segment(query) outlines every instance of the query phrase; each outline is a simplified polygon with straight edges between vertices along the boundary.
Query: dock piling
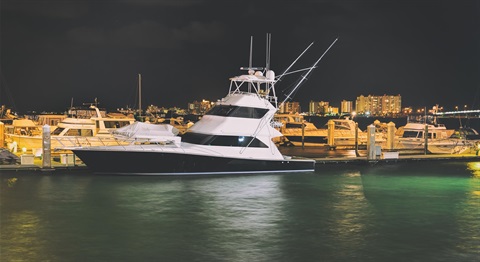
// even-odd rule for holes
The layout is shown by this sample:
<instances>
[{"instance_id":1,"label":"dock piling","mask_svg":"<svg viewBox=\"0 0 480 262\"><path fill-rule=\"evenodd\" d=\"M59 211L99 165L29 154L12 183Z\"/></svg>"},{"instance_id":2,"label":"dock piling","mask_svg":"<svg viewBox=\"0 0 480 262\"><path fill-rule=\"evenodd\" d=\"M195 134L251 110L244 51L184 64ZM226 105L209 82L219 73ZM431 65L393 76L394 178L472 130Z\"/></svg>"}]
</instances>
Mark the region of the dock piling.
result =
<instances>
[{"instance_id":1,"label":"dock piling","mask_svg":"<svg viewBox=\"0 0 480 262\"><path fill-rule=\"evenodd\" d=\"M376 160L376 155L377 155L376 151L375 138L375 126L372 124L367 127L367 132L368 137L367 144L367 160Z\"/></svg>"},{"instance_id":2,"label":"dock piling","mask_svg":"<svg viewBox=\"0 0 480 262\"><path fill-rule=\"evenodd\" d=\"M389 150L393 150L394 148L395 130L395 125L393 122L389 122L387 125L387 145L386 149Z\"/></svg>"},{"instance_id":3,"label":"dock piling","mask_svg":"<svg viewBox=\"0 0 480 262\"><path fill-rule=\"evenodd\" d=\"M43 154L42 161L42 168L45 169L51 169L51 141L50 130L50 126L46 124L42 128L42 156Z\"/></svg>"},{"instance_id":4,"label":"dock piling","mask_svg":"<svg viewBox=\"0 0 480 262\"><path fill-rule=\"evenodd\" d=\"M327 138L327 142L330 149L334 149L335 147L334 134L335 124L333 120L329 120L327 124L328 128Z\"/></svg>"}]
</instances>

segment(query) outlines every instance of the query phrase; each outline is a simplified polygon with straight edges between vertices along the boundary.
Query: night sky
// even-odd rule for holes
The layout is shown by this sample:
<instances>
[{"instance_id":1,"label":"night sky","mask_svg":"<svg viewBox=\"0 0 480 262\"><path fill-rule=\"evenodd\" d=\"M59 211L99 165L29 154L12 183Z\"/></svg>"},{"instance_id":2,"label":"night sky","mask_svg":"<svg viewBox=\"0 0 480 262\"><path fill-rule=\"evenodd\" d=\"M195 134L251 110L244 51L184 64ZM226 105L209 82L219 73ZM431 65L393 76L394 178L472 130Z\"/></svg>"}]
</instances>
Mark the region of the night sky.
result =
<instances>
[{"instance_id":1,"label":"night sky","mask_svg":"<svg viewBox=\"0 0 480 262\"><path fill-rule=\"evenodd\" d=\"M446 109L467 104L469 108L480 108L480 0L374 0L268 1L186 0L44 0L1 0L0 52L1 82L0 102L19 111L63 111L69 107L72 99L75 106L98 98L101 108L137 107L137 74L142 73L142 104L186 108L188 102L204 99L215 101L227 94L229 82L227 78L244 73L238 69L249 64L250 36L253 36L253 66L265 66L265 40L267 32L272 34L271 55L271 67L278 75L312 42L316 42L294 69L300 69L311 65L338 36L338 41L322 60L311 76L295 95L294 100L301 103L303 111L308 111L308 101L328 101L334 106L339 106L342 99L354 100L361 95L402 95L402 106L431 106L438 104ZM300 75L296 74L277 84L277 92L289 87Z\"/></svg>"}]
</instances>

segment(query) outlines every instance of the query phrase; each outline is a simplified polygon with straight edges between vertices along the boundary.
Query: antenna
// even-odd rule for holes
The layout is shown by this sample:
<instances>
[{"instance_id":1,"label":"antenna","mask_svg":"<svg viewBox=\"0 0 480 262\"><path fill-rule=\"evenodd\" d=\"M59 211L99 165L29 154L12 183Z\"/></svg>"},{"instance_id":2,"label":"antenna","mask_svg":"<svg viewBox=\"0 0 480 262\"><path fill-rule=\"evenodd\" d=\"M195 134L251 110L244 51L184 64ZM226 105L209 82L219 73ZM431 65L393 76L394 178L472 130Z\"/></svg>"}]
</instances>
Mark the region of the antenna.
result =
<instances>
[{"instance_id":1,"label":"antenna","mask_svg":"<svg viewBox=\"0 0 480 262\"><path fill-rule=\"evenodd\" d=\"M249 75L253 75L254 73L254 69L252 69L253 52L253 36L251 36L250 45L250 49L249 64L248 73ZM251 84L249 81L248 86L248 92L251 92Z\"/></svg>"},{"instance_id":2,"label":"antenna","mask_svg":"<svg viewBox=\"0 0 480 262\"><path fill-rule=\"evenodd\" d=\"M299 87L307 78L308 76L324 56L336 42L338 39L337 37L326 50L320 57L309 69L307 73L301 76L300 80L297 84L290 92L286 97L280 104L279 108L284 104ZM309 47L313 44L312 42ZM285 73L281 75L283 76ZM304 53L306 51L305 49Z\"/></svg>"},{"instance_id":3,"label":"antenna","mask_svg":"<svg viewBox=\"0 0 480 262\"><path fill-rule=\"evenodd\" d=\"M141 75L139 72L138 77L138 85L139 101L139 114L140 118L142 114L142 109L141 98L142 94L141 93L141 84L142 82Z\"/></svg>"},{"instance_id":4,"label":"antenna","mask_svg":"<svg viewBox=\"0 0 480 262\"><path fill-rule=\"evenodd\" d=\"M262 67L253 67L252 62L253 64L253 36L251 36L250 47L249 65L248 67L240 67L240 70L247 70L249 75L250 74L252 75L254 74L256 70L261 70L264 68Z\"/></svg>"},{"instance_id":5,"label":"antenna","mask_svg":"<svg viewBox=\"0 0 480 262\"><path fill-rule=\"evenodd\" d=\"M267 33L266 40L266 66L265 71L268 71L270 68L270 57L271 41L271 34L269 33Z\"/></svg>"},{"instance_id":6,"label":"antenna","mask_svg":"<svg viewBox=\"0 0 480 262\"><path fill-rule=\"evenodd\" d=\"M252 63L253 57L252 59L253 53L253 36L251 36L250 47L249 63L249 69L252 68Z\"/></svg>"}]
</instances>

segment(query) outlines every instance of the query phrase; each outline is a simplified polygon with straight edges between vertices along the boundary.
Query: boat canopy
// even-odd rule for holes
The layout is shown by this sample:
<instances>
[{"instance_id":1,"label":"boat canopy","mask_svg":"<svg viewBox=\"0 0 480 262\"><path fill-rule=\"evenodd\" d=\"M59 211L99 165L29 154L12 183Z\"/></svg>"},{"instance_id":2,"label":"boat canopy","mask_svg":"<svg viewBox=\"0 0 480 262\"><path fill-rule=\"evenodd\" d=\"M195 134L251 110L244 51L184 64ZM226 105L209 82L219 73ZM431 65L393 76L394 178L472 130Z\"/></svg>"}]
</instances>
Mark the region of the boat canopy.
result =
<instances>
[{"instance_id":1,"label":"boat canopy","mask_svg":"<svg viewBox=\"0 0 480 262\"><path fill-rule=\"evenodd\" d=\"M158 142L173 141L178 134L179 130L171 125L167 124L152 124L140 122L135 122L135 123L116 129L110 132L118 139L133 140L147 140L151 142Z\"/></svg>"}]
</instances>

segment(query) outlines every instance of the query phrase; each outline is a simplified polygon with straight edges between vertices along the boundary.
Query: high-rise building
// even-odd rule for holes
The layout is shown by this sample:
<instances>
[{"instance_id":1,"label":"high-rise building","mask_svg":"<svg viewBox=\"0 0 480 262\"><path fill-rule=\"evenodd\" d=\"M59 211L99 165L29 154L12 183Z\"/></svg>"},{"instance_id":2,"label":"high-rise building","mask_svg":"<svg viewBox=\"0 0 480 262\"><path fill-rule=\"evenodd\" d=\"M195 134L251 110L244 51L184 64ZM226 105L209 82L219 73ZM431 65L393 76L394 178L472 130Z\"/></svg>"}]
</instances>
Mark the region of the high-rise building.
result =
<instances>
[{"instance_id":1,"label":"high-rise building","mask_svg":"<svg viewBox=\"0 0 480 262\"><path fill-rule=\"evenodd\" d=\"M353 103L352 101L342 100L341 103L340 109L340 113L349 113L353 112Z\"/></svg>"},{"instance_id":2,"label":"high-rise building","mask_svg":"<svg viewBox=\"0 0 480 262\"><path fill-rule=\"evenodd\" d=\"M401 107L401 96L399 95L394 96L392 95L375 96L369 95L366 97L362 95L357 97L356 104L356 110L358 114L383 115L387 115L398 114L402 112Z\"/></svg>"},{"instance_id":3,"label":"high-rise building","mask_svg":"<svg viewBox=\"0 0 480 262\"><path fill-rule=\"evenodd\" d=\"M309 114L312 115L323 115L327 113L328 112L329 102L321 101L310 101L309 106Z\"/></svg>"},{"instance_id":4,"label":"high-rise building","mask_svg":"<svg viewBox=\"0 0 480 262\"><path fill-rule=\"evenodd\" d=\"M299 102L285 102L279 109L279 113L301 113L301 107Z\"/></svg>"}]
</instances>

